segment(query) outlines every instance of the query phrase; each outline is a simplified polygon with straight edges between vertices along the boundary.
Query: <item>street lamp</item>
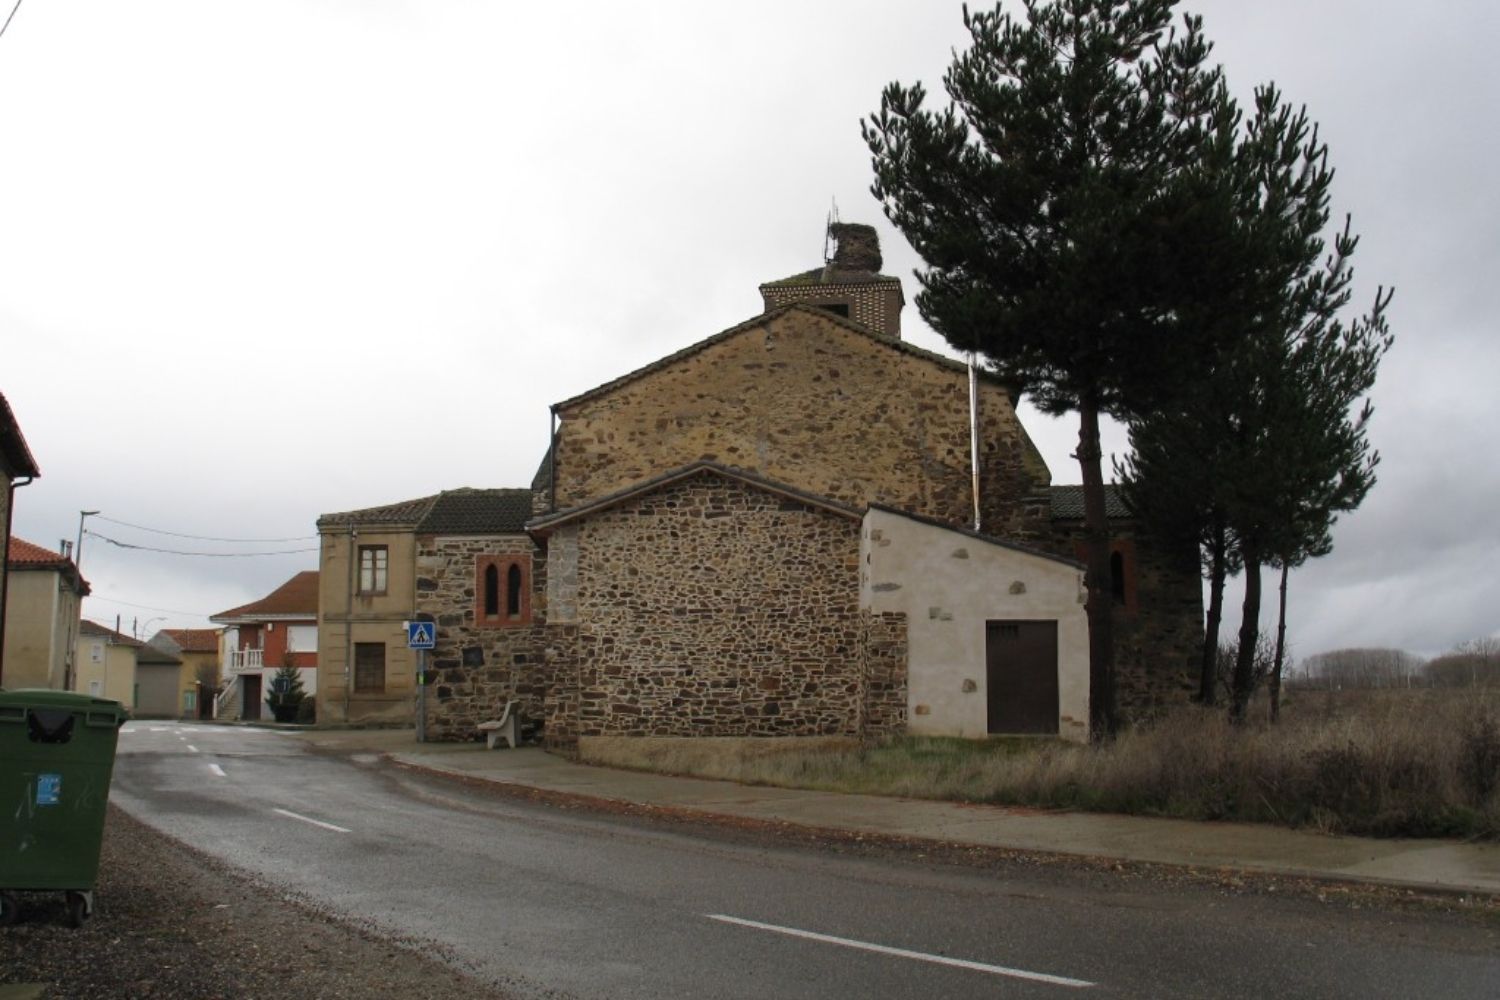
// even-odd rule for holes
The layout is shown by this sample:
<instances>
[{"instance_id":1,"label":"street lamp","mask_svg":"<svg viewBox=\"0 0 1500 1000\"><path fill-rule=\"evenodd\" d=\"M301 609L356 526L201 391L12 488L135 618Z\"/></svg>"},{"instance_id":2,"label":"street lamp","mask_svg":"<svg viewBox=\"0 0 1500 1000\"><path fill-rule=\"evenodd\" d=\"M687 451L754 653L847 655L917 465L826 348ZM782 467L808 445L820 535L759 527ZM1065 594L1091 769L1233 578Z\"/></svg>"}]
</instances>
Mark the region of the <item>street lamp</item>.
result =
<instances>
[{"instance_id":1,"label":"street lamp","mask_svg":"<svg viewBox=\"0 0 1500 1000\"><path fill-rule=\"evenodd\" d=\"M149 633L151 623L157 621L166 621L168 616L155 616L150 618L143 624L139 625L134 638L139 640L145 635Z\"/></svg>"},{"instance_id":2,"label":"street lamp","mask_svg":"<svg viewBox=\"0 0 1500 1000\"><path fill-rule=\"evenodd\" d=\"M98 510L81 510L80 514L78 534L75 545L74 556L75 567L79 570L81 577L81 561L82 541L84 534L84 522L87 517L97 515L102 512Z\"/></svg>"}]
</instances>

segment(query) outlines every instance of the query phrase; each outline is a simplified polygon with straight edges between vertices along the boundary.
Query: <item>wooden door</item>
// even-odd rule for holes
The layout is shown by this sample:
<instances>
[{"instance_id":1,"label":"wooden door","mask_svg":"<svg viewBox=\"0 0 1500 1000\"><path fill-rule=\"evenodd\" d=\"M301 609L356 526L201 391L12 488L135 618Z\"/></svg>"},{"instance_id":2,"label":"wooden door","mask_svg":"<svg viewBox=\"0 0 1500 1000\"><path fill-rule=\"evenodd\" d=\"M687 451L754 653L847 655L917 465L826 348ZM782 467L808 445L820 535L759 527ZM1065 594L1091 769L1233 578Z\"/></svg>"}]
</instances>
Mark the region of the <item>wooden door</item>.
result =
<instances>
[{"instance_id":1,"label":"wooden door","mask_svg":"<svg viewBox=\"0 0 1500 1000\"><path fill-rule=\"evenodd\" d=\"M262 676L256 673L246 673L241 676L241 682L243 694L242 719L249 720L259 720L262 716Z\"/></svg>"},{"instance_id":2,"label":"wooden door","mask_svg":"<svg viewBox=\"0 0 1500 1000\"><path fill-rule=\"evenodd\" d=\"M1056 734L1059 730L1059 710L1057 621L990 621L986 623L986 653L988 732L995 734Z\"/></svg>"}]
</instances>

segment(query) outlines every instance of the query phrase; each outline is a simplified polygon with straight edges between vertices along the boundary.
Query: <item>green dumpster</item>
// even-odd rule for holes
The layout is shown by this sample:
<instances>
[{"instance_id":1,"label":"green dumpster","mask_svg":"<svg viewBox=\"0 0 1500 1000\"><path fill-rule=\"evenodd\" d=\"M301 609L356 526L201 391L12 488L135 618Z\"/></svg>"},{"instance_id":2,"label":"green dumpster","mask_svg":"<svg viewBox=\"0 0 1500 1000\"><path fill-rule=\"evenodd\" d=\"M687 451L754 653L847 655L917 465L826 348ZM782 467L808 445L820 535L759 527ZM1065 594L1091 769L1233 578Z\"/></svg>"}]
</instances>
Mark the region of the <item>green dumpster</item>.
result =
<instances>
[{"instance_id":1,"label":"green dumpster","mask_svg":"<svg viewBox=\"0 0 1500 1000\"><path fill-rule=\"evenodd\" d=\"M14 891L64 891L69 923L78 927L93 911L93 888L97 877L107 802L119 728L129 716L119 702L72 692L35 689L0 691L0 925L14 922L20 910Z\"/></svg>"}]
</instances>

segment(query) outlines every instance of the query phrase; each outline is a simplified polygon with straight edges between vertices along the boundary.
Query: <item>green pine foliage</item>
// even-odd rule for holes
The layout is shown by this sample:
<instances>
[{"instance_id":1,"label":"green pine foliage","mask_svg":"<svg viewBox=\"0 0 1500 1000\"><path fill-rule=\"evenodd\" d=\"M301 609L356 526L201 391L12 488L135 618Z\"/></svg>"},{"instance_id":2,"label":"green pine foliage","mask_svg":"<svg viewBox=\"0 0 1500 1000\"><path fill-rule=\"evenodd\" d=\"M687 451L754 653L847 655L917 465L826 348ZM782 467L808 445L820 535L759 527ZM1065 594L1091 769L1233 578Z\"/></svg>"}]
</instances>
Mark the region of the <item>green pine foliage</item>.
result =
<instances>
[{"instance_id":1,"label":"green pine foliage","mask_svg":"<svg viewBox=\"0 0 1500 1000\"><path fill-rule=\"evenodd\" d=\"M874 195L925 262L916 302L924 318L956 348L981 354L989 366L1006 374L1044 411L1080 413L1078 458L1085 492L1089 601L1091 731L1102 738L1116 730L1107 521L1098 428L1101 413L1125 417L1148 410L1227 334L1228 324L1182 320L1218 313L1199 304L1202 289L1242 290L1242 257L1232 251L1232 201L1213 165L1230 157L1236 114L1196 17L1172 29L1175 0L1026 0L1020 14L963 10L972 45L956 57L944 79L950 106L929 112L923 86L887 86L878 112L860 124L875 170Z\"/></svg>"}]
</instances>

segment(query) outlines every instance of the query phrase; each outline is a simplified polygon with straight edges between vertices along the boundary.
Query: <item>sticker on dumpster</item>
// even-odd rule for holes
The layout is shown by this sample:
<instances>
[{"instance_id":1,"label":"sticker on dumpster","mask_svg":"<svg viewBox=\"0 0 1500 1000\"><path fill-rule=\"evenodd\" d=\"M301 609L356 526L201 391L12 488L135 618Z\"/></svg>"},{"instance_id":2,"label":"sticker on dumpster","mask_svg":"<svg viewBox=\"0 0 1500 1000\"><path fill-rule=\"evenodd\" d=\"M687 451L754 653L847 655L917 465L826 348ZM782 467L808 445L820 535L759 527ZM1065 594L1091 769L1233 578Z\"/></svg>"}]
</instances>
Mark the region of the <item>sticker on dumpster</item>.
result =
<instances>
[{"instance_id":1,"label":"sticker on dumpster","mask_svg":"<svg viewBox=\"0 0 1500 1000\"><path fill-rule=\"evenodd\" d=\"M40 774L37 779L36 794L36 806L51 806L58 805L60 801L61 781L62 776L58 774Z\"/></svg>"}]
</instances>

